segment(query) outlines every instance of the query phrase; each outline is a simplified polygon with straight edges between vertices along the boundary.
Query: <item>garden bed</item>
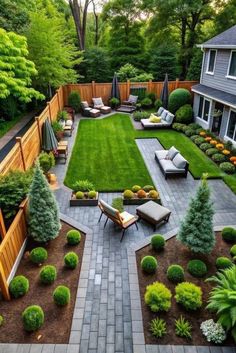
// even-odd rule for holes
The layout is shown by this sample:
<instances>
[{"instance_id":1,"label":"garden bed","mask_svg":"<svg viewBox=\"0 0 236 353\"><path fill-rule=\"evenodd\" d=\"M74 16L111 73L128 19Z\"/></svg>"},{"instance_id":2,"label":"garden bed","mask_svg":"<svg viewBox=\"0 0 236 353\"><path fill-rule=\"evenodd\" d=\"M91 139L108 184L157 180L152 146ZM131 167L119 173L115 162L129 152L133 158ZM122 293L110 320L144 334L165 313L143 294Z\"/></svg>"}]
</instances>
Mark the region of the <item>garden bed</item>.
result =
<instances>
[{"instance_id":1,"label":"garden bed","mask_svg":"<svg viewBox=\"0 0 236 353\"><path fill-rule=\"evenodd\" d=\"M32 263L29 258L28 253L31 249L40 245L29 239L25 253L21 261L17 271L17 275L23 275L29 279L29 291L22 298L16 299L12 299L10 302L2 301L0 314L4 317L4 322L0 329L0 343L52 343L65 344L69 342L70 333L72 320L82 261L85 239L85 235L81 233L81 240L79 244L73 246L67 245L66 238L67 232L74 228L62 222L62 226L59 236L53 240L45 247L48 252L48 258L44 264L54 265L57 270L57 278L53 284L49 285L44 285L40 283L39 278L40 267ZM40 305L44 311L45 317L43 326L37 332L29 333L24 330L22 321L21 314L26 307L32 305ZM70 288L71 296L70 303L64 307L59 307L54 304L52 294L54 290L58 285L64 285ZM65 254L70 251L75 252L79 257L79 264L75 270L65 269L63 259Z\"/></svg>"},{"instance_id":2,"label":"garden bed","mask_svg":"<svg viewBox=\"0 0 236 353\"><path fill-rule=\"evenodd\" d=\"M71 207L76 206L97 206L98 204L98 200L99 194L97 191L96 196L96 198L92 199L91 199L86 196L85 198L81 199L77 199L74 192L72 195L70 201L70 205Z\"/></svg>"},{"instance_id":3,"label":"garden bed","mask_svg":"<svg viewBox=\"0 0 236 353\"><path fill-rule=\"evenodd\" d=\"M164 251L156 252L149 245L136 252L136 256L138 272L139 283L143 320L145 340L146 344L197 345L203 346L206 345L214 345L207 342L200 329L200 324L204 321L212 318L217 319L214 315L205 309L212 286L210 282L205 282L205 279L216 273L215 261L217 257L222 256L230 257L229 250L232 244L228 244L222 240L220 233L216 233L216 244L211 254L205 256L201 255L195 256L174 237L167 241ZM174 298L176 285L168 280L166 275L167 269L171 264L177 264L182 266L185 271L185 281L192 282L197 285L201 286L203 293L203 304L201 308L195 311L186 311L184 308L177 304ZM153 313L145 303L144 298L145 290L147 285L151 284L156 281L162 282L166 287L170 289L172 294L171 307L168 312L163 312ZM201 279L194 277L187 272L187 263L193 259L199 259L205 262L208 269L207 275ZM189 321L192 326L192 339L190 340L176 336L175 331L175 322L181 315ZM149 329L151 320L158 317L166 320L167 334L160 338L155 338L151 333ZM158 266L156 274L148 275L143 272L140 265L141 259L147 255L152 255L158 260ZM231 336L221 345L225 346L230 345L235 345Z\"/></svg>"},{"instance_id":4,"label":"garden bed","mask_svg":"<svg viewBox=\"0 0 236 353\"><path fill-rule=\"evenodd\" d=\"M161 200L160 198L156 199L145 197L147 198L141 198L135 197L131 199L127 199L123 198L123 204L126 205L141 205L149 201L152 201L157 203L161 205L162 205Z\"/></svg>"}]
</instances>

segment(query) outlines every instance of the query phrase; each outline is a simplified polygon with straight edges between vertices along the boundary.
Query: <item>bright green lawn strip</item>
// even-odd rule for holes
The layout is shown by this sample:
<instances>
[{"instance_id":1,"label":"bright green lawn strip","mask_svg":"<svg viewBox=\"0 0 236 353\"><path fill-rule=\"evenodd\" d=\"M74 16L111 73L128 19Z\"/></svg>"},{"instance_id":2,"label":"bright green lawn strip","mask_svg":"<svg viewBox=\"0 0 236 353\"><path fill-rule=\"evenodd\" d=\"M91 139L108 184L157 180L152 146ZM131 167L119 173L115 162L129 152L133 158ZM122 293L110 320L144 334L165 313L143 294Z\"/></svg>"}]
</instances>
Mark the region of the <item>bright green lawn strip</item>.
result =
<instances>
[{"instance_id":1,"label":"bright green lawn strip","mask_svg":"<svg viewBox=\"0 0 236 353\"><path fill-rule=\"evenodd\" d=\"M22 115L20 115L9 121L6 121L2 123L0 123L0 138L4 136L10 129L15 126L17 122L21 119Z\"/></svg>"}]
</instances>

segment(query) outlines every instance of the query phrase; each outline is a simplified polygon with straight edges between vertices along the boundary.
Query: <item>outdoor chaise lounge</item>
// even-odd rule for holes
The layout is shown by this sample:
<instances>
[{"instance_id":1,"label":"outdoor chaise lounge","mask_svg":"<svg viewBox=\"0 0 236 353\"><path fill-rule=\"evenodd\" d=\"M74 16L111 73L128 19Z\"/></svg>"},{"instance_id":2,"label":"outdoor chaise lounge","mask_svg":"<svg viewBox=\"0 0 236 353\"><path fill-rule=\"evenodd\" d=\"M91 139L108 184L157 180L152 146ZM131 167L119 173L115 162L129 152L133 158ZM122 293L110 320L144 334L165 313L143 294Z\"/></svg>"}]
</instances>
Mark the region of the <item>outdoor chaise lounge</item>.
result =
<instances>
[{"instance_id":1,"label":"outdoor chaise lounge","mask_svg":"<svg viewBox=\"0 0 236 353\"><path fill-rule=\"evenodd\" d=\"M160 128L170 127L172 124L174 119L174 115L167 110L162 107L160 107L157 113L151 115L149 119L141 119L141 124L143 125L144 129ZM155 121L158 120L158 117L160 121L159 122Z\"/></svg>"},{"instance_id":2,"label":"outdoor chaise lounge","mask_svg":"<svg viewBox=\"0 0 236 353\"><path fill-rule=\"evenodd\" d=\"M171 212L170 210L152 201L149 201L145 203L144 204L137 207L136 212L139 218L137 219L143 219L149 223L153 225L155 231L158 224L162 222L168 222Z\"/></svg>"},{"instance_id":3,"label":"outdoor chaise lounge","mask_svg":"<svg viewBox=\"0 0 236 353\"><path fill-rule=\"evenodd\" d=\"M174 146L173 146L168 150L161 150L155 151L155 158L160 167L161 171L165 175L165 179L167 179L167 176L182 176L187 177L188 169L189 165L188 163Z\"/></svg>"},{"instance_id":4,"label":"outdoor chaise lounge","mask_svg":"<svg viewBox=\"0 0 236 353\"><path fill-rule=\"evenodd\" d=\"M99 98L92 98L93 104L94 109L96 109L100 110L102 114L107 114L111 112L111 107L104 105L104 104L101 97L97 97Z\"/></svg>"},{"instance_id":5,"label":"outdoor chaise lounge","mask_svg":"<svg viewBox=\"0 0 236 353\"><path fill-rule=\"evenodd\" d=\"M128 100L123 101L122 104L125 105L129 105L136 106L138 100L138 96L133 95L129 95Z\"/></svg>"},{"instance_id":6,"label":"outdoor chaise lounge","mask_svg":"<svg viewBox=\"0 0 236 353\"><path fill-rule=\"evenodd\" d=\"M125 211L121 213L116 209L112 207L104 201L100 200L98 204L99 207L101 211L101 213L98 223L101 219L103 214L107 216L107 218L105 222L104 227L105 229L108 219L112 220L115 224L123 230L122 235L120 241L121 242L124 236L126 229L135 224L137 229L138 229L137 222L137 217Z\"/></svg>"},{"instance_id":7,"label":"outdoor chaise lounge","mask_svg":"<svg viewBox=\"0 0 236 353\"><path fill-rule=\"evenodd\" d=\"M81 110L82 116L87 117L99 117L100 115L100 111L101 110L90 107L87 101L82 101L81 104Z\"/></svg>"}]
</instances>

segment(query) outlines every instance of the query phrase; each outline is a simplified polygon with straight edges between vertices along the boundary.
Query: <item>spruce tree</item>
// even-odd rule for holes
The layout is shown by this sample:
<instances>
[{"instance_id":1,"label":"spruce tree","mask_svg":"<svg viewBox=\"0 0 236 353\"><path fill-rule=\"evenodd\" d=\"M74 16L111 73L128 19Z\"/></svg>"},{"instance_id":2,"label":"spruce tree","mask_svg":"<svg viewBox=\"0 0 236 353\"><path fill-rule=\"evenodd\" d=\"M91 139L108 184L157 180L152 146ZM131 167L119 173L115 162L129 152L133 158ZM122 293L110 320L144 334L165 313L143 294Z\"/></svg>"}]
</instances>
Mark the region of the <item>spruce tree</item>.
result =
<instances>
[{"instance_id":1,"label":"spruce tree","mask_svg":"<svg viewBox=\"0 0 236 353\"><path fill-rule=\"evenodd\" d=\"M47 242L57 237L61 226L59 218L59 212L56 200L42 171L40 168L39 164L37 161L34 173L33 180L31 185L29 194L28 215L28 222L30 235L35 241L40 242Z\"/></svg>"},{"instance_id":2,"label":"spruce tree","mask_svg":"<svg viewBox=\"0 0 236 353\"><path fill-rule=\"evenodd\" d=\"M185 217L180 227L180 231L178 232L177 239L180 241L194 252L197 253L210 253L215 245L215 235L213 229L213 214L214 214L212 202L210 200L210 190L208 186L207 179L207 174L204 174L201 183L198 188L195 196L191 200Z\"/></svg>"}]
</instances>

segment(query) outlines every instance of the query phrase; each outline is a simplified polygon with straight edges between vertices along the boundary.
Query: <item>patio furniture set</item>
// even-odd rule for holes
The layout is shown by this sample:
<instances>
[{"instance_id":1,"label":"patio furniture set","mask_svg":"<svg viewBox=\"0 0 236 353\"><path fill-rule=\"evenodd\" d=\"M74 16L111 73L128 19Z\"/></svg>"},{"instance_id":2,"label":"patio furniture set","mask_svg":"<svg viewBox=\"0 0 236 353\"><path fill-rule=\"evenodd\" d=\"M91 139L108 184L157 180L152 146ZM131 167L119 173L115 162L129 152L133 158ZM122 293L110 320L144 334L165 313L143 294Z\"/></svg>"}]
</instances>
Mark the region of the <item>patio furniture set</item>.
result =
<instances>
[{"instance_id":1,"label":"patio furniture set","mask_svg":"<svg viewBox=\"0 0 236 353\"><path fill-rule=\"evenodd\" d=\"M141 123L145 130L146 129L150 129L162 127L165 128L170 127L172 124L174 119L174 115L170 112L162 107L160 107L157 112L158 113L153 114L147 119L141 119Z\"/></svg>"}]
</instances>

